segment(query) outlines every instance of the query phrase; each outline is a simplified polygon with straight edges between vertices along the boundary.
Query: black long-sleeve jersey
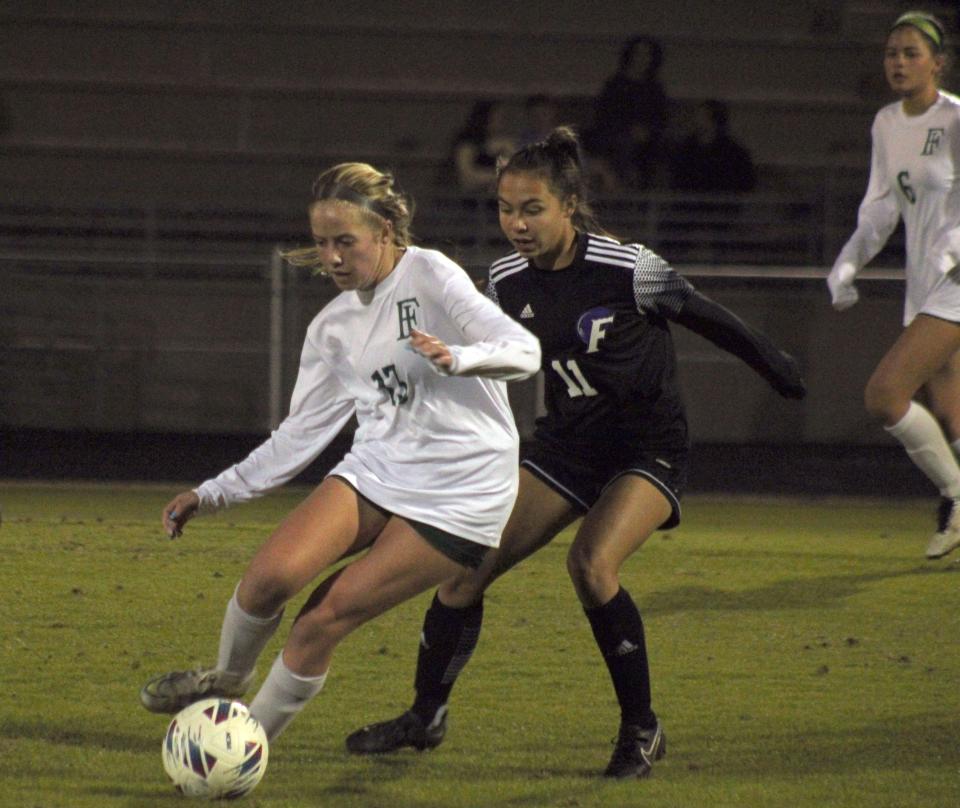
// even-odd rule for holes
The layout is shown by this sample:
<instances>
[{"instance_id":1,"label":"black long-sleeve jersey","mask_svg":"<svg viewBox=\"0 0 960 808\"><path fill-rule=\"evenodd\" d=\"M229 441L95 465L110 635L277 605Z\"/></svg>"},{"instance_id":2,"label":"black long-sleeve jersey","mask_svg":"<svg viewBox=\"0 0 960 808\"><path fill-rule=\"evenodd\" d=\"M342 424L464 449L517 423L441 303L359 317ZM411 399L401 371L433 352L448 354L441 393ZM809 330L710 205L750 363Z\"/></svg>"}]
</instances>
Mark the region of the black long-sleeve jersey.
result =
<instances>
[{"instance_id":1,"label":"black long-sleeve jersey","mask_svg":"<svg viewBox=\"0 0 960 808\"><path fill-rule=\"evenodd\" d=\"M539 338L542 348L546 415L538 420L535 437L587 455L629 448L684 450L688 441L686 420L677 378L675 353L667 320L676 316L694 288L655 253L638 244L622 244L610 238L585 233L579 237L575 259L566 269L542 270L516 252L491 264L487 295Z\"/></svg>"},{"instance_id":2,"label":"black long-sleeve jersey","mask_svg":"<svg viewBox=\"0 0 960 808\"><path fill-rule=\"evenodd\" d=\"M487 295L535 334L541 342L546 415L538 420L534 437L585 456L634 451L686 451L688 444L686 417L678 382L676 358L668 321L676 321L742 359L786 397L801 398L806 392L795 361L722 306L701 295L662 258L639 243L623 244L613 239L592 234L580 234L575 258L567 268L543 271L515 252L491 264Z\"/></svg>"}]
</instances>

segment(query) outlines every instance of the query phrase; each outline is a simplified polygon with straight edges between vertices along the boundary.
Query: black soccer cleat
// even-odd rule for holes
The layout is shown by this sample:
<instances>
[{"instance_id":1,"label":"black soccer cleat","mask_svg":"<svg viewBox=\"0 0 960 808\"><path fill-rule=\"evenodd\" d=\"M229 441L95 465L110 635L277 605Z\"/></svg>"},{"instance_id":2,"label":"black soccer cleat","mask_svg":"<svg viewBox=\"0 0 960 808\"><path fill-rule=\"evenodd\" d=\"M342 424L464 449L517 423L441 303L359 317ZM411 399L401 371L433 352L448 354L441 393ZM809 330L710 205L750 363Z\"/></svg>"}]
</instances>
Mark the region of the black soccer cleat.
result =
<instances>
[{"instance_id":1,"label":"black soccer cleat","mask_svg":"<svg viewBox=\"0 0 960 808\"><path fill-rule=\"evenodd\" d=\"M436 748L444 739L447 721L447 710L445 706L440 708L432 723L428 727L418 715L409 710L398 717L394 719L365 726L346 737L346 747L349 752L355 754L385 754L394 752L406 747L411 747L419 751Z\"/></svg>"},{"instance_id":2,"label":"black soccer cleat","mask_svg":"<svg viewBox=\"0 0 960 808\"><path fill-rule=\"evenodd\" d=\"M651 729L644 729L636 725L621 724L612 757L603 776L619 779L632 778L644 778L650 775L653 763L666 755L666 741L660 721Z\"/></svg>"}]
</instances>

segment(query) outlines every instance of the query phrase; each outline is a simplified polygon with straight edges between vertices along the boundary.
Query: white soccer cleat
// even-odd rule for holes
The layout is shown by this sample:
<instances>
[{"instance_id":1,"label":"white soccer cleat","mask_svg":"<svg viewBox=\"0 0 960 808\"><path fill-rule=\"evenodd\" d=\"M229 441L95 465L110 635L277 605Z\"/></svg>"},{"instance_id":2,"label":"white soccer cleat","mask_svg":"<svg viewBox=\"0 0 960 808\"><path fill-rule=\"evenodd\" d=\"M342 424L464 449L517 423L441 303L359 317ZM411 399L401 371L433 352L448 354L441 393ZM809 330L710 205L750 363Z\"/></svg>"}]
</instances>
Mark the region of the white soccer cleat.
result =
<instances>
[{"instance_id":1,"label":"white soccer cleat","mask_svg":"<svg viewBox=\"0 0 960 808\"><path fill-rule=\"evenodd\" d=\"M938 530L931 538L926 551L926 558L931 559L941 558L960 546L960 501L950 498L942 497L938 512Z\"/></svg>"},{"instance_id":2,"label":"white soccer cleat","mask_svg":"<svg viewBox=\"0 0 960 808\"><path fill-rule=\"evenodd\" d=\"M238 698L244 694L254 679L254 671L242 678L239 675L215 669L198 669L190 671L176 671L160 675L148 681L140 691L140 698L144 707L151 712L172 714L201 699L211 697Z\"/></svg>"}]
</instances>

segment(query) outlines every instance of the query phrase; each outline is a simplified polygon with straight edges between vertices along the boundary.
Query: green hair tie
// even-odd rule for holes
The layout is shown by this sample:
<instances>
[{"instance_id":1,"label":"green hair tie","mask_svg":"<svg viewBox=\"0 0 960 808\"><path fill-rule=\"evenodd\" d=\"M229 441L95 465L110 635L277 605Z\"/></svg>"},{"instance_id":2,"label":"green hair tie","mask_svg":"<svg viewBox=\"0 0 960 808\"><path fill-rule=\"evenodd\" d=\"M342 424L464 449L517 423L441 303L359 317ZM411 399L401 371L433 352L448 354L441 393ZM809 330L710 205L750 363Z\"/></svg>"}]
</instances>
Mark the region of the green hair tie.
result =
<instances>
[{"instance_id":1,"label":"green hair tie","mask_svg":"<svg viewBox=\"0 0 960 808\"><path fill-rule=\"evenodd\" d=\"M935 45L938 51L942 49L943 45L943 35L941 30L938 25L926 16L915 12L907 12L898 17L892 27L891 25L891 30L903 25L909 25L917 29L928 37Z\"/></svg>"}]
</instances>

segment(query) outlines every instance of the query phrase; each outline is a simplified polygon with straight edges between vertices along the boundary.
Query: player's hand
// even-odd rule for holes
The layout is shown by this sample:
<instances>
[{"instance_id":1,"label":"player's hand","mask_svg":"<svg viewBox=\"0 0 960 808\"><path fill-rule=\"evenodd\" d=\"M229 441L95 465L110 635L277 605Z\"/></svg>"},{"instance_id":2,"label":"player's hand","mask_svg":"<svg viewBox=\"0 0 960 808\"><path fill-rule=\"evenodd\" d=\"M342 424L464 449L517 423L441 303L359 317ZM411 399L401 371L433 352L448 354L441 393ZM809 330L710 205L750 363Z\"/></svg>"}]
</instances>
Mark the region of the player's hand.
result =
<instances>
[{"instance_id":1,"label":"player's hand","mask_svg":"<svg viewBox=\"0 0 960 808\"><path fill-rule=\"evenodd\" d=\"M417 353L426 358L443 371L448 371L452 368L454 360L448 346L438 338L413 328L409 342L411 346Z\"/></svg>"},{"instance_id":2,"label":"player's hand","mask_svg":"<svg viewBox=\"0 0 960 808\"><path fill-rule=\"evenodd\" d=\"M197 513L200 503L199 497L192 489L179 494L163 509L162 522L164 530L171 540L181 535L185 524Z\"/></svg>"},{"instance_id":3,"label":"player's hand","mask_svg":"<svg viewBox=\"0 0 960 808\"><path fill-rule=\"evenodd\" d=\"M858 302L859 296L854 284L856 270L852 264L843 263L834 266L827 278L827 283L831 296L833 306L836 310L841 311L848 309Z\"/></svg>"},{"instance_id":4,"label":"player's hand","mask_svg":"<svg viewBox=\"0 0 960 808\"><path fill-rule=\"evenodd\" d=\"M801 375L798 362L788 353L781 351L782 367L777 375L770 379L771 386L783 397L798 400L803 399L807 391L805 383Z\"/></svg>"}]
</instances>

